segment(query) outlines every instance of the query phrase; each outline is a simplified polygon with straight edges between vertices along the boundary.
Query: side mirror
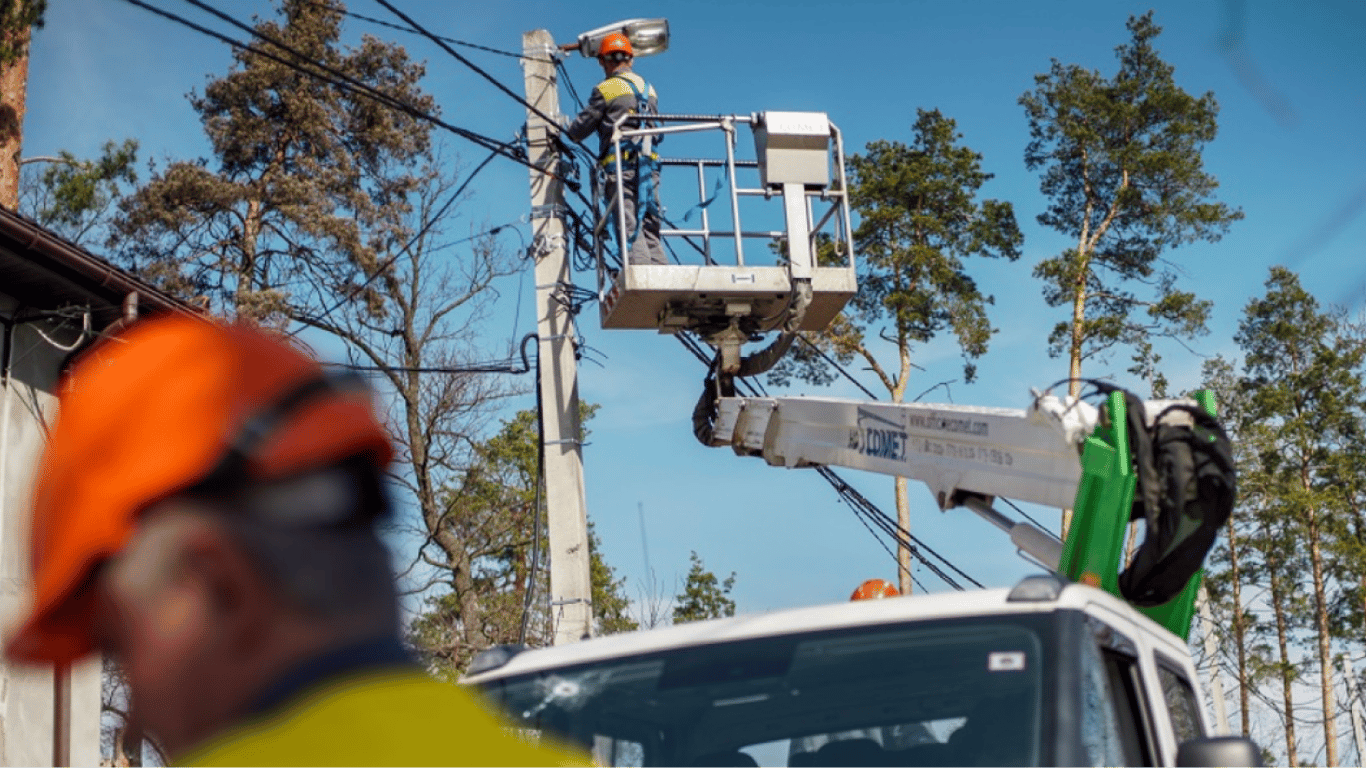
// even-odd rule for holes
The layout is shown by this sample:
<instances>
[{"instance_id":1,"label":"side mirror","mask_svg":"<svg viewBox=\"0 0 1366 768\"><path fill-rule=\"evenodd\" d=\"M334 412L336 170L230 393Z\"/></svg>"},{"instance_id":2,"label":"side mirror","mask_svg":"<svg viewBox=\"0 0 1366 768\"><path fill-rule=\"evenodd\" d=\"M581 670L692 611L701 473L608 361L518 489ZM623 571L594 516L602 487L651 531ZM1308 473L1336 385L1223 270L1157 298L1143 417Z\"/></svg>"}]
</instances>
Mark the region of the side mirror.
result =
<instances>
[{"instance_id":1,"label":"side mirror","mask_svg":"<svg viewBox=\"0 0 1366 768\"><path fill-rule=\"evenodd\" d=\"M1263 766L1261 750L1251 739L1239 736L1224 736L1193 739L1179 745L1176 760L1176 766Z\"/></svg>"}]
</instances>

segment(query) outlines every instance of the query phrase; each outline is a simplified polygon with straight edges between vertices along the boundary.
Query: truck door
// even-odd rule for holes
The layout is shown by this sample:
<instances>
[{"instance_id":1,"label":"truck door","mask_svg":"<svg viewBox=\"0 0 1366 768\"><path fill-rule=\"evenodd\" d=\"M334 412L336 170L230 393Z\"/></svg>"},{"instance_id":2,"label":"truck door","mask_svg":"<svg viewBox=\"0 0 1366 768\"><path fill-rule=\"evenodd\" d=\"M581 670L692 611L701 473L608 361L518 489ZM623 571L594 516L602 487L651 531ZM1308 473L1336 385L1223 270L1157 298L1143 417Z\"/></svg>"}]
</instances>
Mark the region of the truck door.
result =
<instances>
[{"instance_id":1,"label":"truck door","mask_svg":"<svg viewBox=\"0 0 1366 768\"><path fill-rule=\"evenodd\" d=\"M1087 615L1087 625L1090 630L1090 642L1082 642L1082 678L1083 692L1080 722L1082 744L1091 765L1154 765L1156 753L1152 714L1149 710L1139 669L1139 648L1132 638L1095 616Z\"/></svg>"}]
</instances>

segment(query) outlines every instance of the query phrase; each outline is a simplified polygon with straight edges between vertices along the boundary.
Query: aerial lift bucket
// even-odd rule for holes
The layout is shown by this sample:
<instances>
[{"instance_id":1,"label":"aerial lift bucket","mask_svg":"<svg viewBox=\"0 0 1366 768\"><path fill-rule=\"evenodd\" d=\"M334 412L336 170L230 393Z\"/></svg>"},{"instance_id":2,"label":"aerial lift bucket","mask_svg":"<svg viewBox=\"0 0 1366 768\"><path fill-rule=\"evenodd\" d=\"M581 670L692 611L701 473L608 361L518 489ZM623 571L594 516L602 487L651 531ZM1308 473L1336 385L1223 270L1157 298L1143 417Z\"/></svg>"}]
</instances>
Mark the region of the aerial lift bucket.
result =
<instances>
[{"instance_id":1,"label":"aerial lift bucket","mask_svg":"<svg viewBox=\"0 0 1366 768\"><path fill-rule=\"evenodd\" d=\"M695 169L700 223L683 229L666 220L660 234L678 261L667 265L633 264L623 256L634 236L622 211L622 164L616 164L618 200L596 201L599 214L594 233L602 327L616 329L646 329L666 333L694 331L734 360L740 345L771 331L821 330L830 324L857 290L842 140L838 128L822 113L768 112L747 116L650 115L646 125L633 125L642 119L630 116L617 126L614 135L616 157L624 157L623 144L668 134L713 132L725 139L724 159L660 158L663 170ZM782 200L785 229L747 228L741 220L739 199ZM707 169L720 169L730 201L729 226L714 227L709 207L720 191L707 189ZM756 160L737 159L737 133L745 128L754 135ZM836 258L816 259L818 242L834 244ZM666 189L677 190L683 174L672 173L662 182ZM745 243L764 242L760 257L746 252ZM721 254L720 241L734 241L733 256Z\"/></svg>"}]
</instances>

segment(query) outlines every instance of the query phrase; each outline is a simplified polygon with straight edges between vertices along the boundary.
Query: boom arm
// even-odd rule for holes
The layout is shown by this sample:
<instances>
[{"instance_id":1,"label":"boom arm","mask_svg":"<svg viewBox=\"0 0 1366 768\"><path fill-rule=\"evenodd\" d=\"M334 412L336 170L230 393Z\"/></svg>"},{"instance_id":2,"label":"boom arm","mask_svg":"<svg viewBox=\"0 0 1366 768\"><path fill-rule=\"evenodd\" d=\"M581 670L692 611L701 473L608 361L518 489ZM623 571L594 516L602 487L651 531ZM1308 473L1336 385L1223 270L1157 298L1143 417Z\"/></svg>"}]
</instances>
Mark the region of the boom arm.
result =
<instances>
[{"instance_id":1,"label":"boom arm","mask_svg":"<svg viewBox=\"0 0 1366 768\"><path fill-rule=\"evenodd\" d=\"M990 506L995 496L1059 507L1071 507L1081 479L1080 446L1096 425L1097 410L1088 403L1043 395L1026 410L950 405L876 403L830 398L720 398L712 441L715 446L730 445L740 455L762 456L769 464L791 468L817 464L845 467L915 479L927 484L941 510L964 505L1007 532L1016 546L1056 571L1062 555L1061 541L1030 524L1012 522Z\"/></svg>"},{"instance_id":2,"label":"boom arm","mask_svg":"<svg viewBox=\"0 0 1366 768\"><path fill-rule=\"evenodd\" d=\"M763 398L722 397L718 400L711 445L729 445L740 455L762 456L769 464L791 468L815 465L839 466L915 479L927 484L941 509L965 506L1007 532L1016 546L1053 570L1120 595L1117 580L1135 487L1122 394L1113 391L1101 411L1083 401L1038 395L1026 410L935 404L902 404L805 397ZM991 507L995 496L1077 510L1065 543L1027 523L1013 522ZM1164 605L1139 609L1183 638L1188 633L1201 572L1196 572L1182 593ZM1145 403L1145 414L1160 413L1169 400ZM1198 393L1198 404L1213 414L1213 403L1207 393Z\"/></svg>"},{"instance_id":3,"label":"boom arm","mask_svg":"<svg viewBox=\"0 0 1366 768\"><path fill-rule=\"evenodd\" d=\"M712 445L731 445L739 454L762 456L770 465L792 467L820 464L853 468L925 481L942 509L957 506L964 495L1001 496L1057 507L1072 505L1081 475L1079 447L1096 426L1096 408L1079 400L1066 404L1052 396L1039 397L1028 410L947 405L873 403L831 398L720 398Z\"/></svg>"}]
</instances>

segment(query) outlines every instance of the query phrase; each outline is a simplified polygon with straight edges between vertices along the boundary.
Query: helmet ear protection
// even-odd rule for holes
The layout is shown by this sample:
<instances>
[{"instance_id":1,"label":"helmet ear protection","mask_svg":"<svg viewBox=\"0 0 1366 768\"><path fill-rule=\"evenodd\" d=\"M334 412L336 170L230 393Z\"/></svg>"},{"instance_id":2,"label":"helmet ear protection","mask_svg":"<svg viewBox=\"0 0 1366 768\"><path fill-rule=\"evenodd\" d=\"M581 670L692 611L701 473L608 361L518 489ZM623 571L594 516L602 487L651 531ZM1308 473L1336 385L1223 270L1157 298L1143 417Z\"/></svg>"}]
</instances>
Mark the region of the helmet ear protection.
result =
<instances>
[{"instance_id":1,"label":"helmet ear protection","mask_svg":"<svg viewBox=\"0 0 1366 768\"><path fill-rule=\"evenodd\" d=\"M267 492L248 495L267 500L289 499L288 509L274 511L279 503L247 504L247 512L279 525L328 525L369 524L364 512L385 509L386 501L377 473L360 471L356 476L368 480L344 495L349 498L338 500L326 485L339 466L352 463L359 469L367 466L366 461L344 460L319 472L315 471L261 485L252 481L248 464L259 447L281 427L287 419L312 402L325 397L368 392L367 384L354 371L328 372L306 379L260 410L243 424L219 462L206 474L181 493L210 498L231 498L246 490L258 488Z\"/></svg>"}]
</instances>

